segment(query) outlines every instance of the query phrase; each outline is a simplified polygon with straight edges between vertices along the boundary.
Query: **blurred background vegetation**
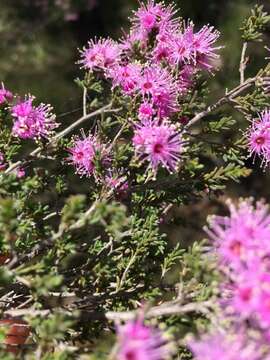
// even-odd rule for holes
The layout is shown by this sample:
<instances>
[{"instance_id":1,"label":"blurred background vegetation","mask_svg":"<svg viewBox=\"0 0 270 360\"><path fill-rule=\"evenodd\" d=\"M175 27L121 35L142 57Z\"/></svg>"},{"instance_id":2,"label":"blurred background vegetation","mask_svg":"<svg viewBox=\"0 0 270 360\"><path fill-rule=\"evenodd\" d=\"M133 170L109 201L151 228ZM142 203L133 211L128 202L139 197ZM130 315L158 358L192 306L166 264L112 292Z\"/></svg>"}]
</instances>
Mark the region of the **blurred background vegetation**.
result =
<instances>
[{"instance_id":1,"label":"blurred background vegetation","mask_svg":"<svg viewBox=\"0 0 270 360\"><path fill-rule=\"evenodd\" d=\"M75 64L79 56L78 48L82 48L90 38L102 36L110 36L114 38L121 36L123 30L128 28L128 16L138 5L138 0L0 0L0 77L14 92L25 93L31 92L45 102L50 102L56 109L57 113L64 112L75 109L78 104L79 93L72 79L76 78L80 73L79 66ZM222 51L222 70L216 78L214 86L218 88L231 87L238 79L238 66L241 43L240 34L238 30L243 18L249 13L250 9L257 1L253 0L175 0L182 17L191 19L199 26L208 23L217 27L221 32L221 44L231 44ZM258 65L258 54L254 51L254 64ZM260 1L270 10L270 4L268 0Z\"/></svg>"},{"instance_id":2,"label":"blurred background vegetation","mask_svg":"<svg viewBox=\"0 0 270 360\"><path fill-rule=\"evenodd\" d=\"M62 123L70 121L68 113L72 112L72 118L77 118L81 113L81 91L73 80L83 74L76 63L79 57L78 49L83 47L91 37L109 36L116 39L120 37L129 24L128 19L132 11L138 7L138 0L0 0L0 78L12 92L23 94L30 93L35 94L40 101L52 104ZM250 9L257 3L264 5L266 10L270 12L270 1L242 0L175 0L181 17L192 19L198 27L209 23L221 31L220 45L226 45L222 51L221 70L211 81L212 92L214 99L224 93L225 88L231 88L239 82L239 65L242 43L239 29L244 18L250 13ZM263 174L258 165L252 176L239 185L231 184L228 191L229 195L264 196L270 202L269 176ZM190 219L194 219L193 229L199 231L209 211L209 202L204 202L191 208L182 210ZM248 55L251 55L247 74L254 74L263 62L266 53L263 47L255 44L248 48ZM179 234L179 224L175 224L175 228L170 224L170 232L175 241L183 240L190 237L190 224ZM196 239L200 239L201 234L192 234ZM266 43L270 44L268 36Z\"/></svg>"}]
</instances>

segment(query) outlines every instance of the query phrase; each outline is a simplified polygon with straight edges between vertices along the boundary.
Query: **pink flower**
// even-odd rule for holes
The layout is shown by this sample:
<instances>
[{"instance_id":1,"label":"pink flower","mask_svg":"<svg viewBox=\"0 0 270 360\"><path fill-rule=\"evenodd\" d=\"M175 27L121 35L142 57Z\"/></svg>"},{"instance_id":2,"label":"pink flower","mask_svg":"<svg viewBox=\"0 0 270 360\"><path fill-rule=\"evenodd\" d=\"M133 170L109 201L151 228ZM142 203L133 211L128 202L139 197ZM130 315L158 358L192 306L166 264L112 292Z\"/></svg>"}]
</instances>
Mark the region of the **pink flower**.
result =
<instances>
[{"instance_id":1,"label":"pink flower","mask_svg":"<svg viewBox=\"0 0 270 360\"><path fill-rule=\"evenodd\" d=\"M262 354L259 350L257 345L255 341L251 341L251 339L246 338L242 332L235 332L235 334L221 333L218 332L212 335L207 335L203 336L201 340L192 340L189 342L189 346L195 357L195 360L262 360Z\"/></svg>"},{"instance_id":2,"label":"pink flower","mask_svg":"<svg viewBox=\"0 0 270 360\"><path fill-rule=\"evenodd\" d=\"M222 48L213 45L217 40L221 34L216 30L214 30L214 27L204 26L198 33L194 33L193 40L193 50L195 54L196 60L196 64L205 69L210 70L213 68L214 60L220 58L216 51Z\"/></svg>"},{"instance_id":3,"label":"pink flower","mask_svg":"<svg viewBox=\"0 0 270 360\"><path fill-rule=\"evenodd\" d=\"M169 62L170 62L171 56L171 49L167 42L158 42L157 46L154 48L152 56L153 56L153 61L158 64L164 61Z\"/></svg>"},{"instance_id":4,"label":"pink flower","mask_svg":"<svg viewBox=\"0 0 270 360\"><path fill-rule=\"evenodd\" d=\"M82 176L88 176L94 175L97 160L100 159L101 163L106 164L108 160L107 152L106 151L104 145L101 144L96 137L92 135L88 135L87 137L85 136L82 138L76 137L74 143L72 147L68 149L70 155L68 159L69 163L75 166L76 170L76 173Z\"/></svg>"},{"instance_id":5,"label":"pink flower","mask_svg":"<svg viewBox=\"0 0 270 360\"><path fill-rule=\"evenodd\" d=\"M162 118L167 117L178 110L177 101L177 89L175 81L171 74L164 68L157 65L149 66L144 68L142 76L140 80L139 85L140 92L144 98L152 98L153 105L157 110L158 116Z\"/></svg>"},{"instance_id":6,"label":"pink flower","mask_svg":"<svg viewBox=\"0 0 270 360\"><path fill-rule=\"evenodd\" d=\"M184 65L181 70L179 76L179 78L177 84L178 91L179 91L181 95L183 95L192 87L193 83L193 78L196 72L196 68L194 66L190 65Z\"/></svg>"},{"instance_id":7,"label":"pink flower","mask_svg":"<svg viewBox=\"0 0 270 360\"><path fill-rule=\"evenodd\" d=\"M157 109L157 113L158 117L162 119L168 117L179 110L179 108L177 104L177 97L176 99L177 94L173 91L173 87L169 88L169 87L161 89L153 95L153 104Z\"/></svg>"},{"instance_id":8,"label":"pink flower","mask_svg":"<svg viewBox=\"0 0 270 360\"><path fill-rule=\"evenodd\" d=\"M29 97L13 106L11 110L11 114L15 119L12 130L13 135L23 139L29 139L48 138L52 132L58 125L55 120L55 115L51 114L52 107L49 105L41 104L36 107L33 104L34 97L29 96Z\"/></svg>"},{"instance_id":9,"label":"pink flower","mask_svg":"<svg viewBox=\"0 0 270 360\"><path fill-rule=\"evenodd\" d=\"M263 328L269 329L270 325L270 273L268 272L262 272L259 277L259 284L258 286L260 291L259 295L259 299L257 307L258 317L259 315L260 322Z\"/></svg>"},{"instance_id":10,"label":"pink flower","mask_svg":"<svg viewBox=\"0 0 270 360\"><path fill-rule=\"evenodd\" d=\"M253 315L257 309L260 303L260 298L259 300L260 292L260 285L258 276L258 272L256 268L252 266L252 267L245 270L241 270L239 273L235 274L233 273L230 281L231 283L231 297L228 302L228 306L232 307L233 311L245 319Z\"/></svg>"},{"instance_id":11,"label":"pink flower","mask_svg":"<svg viewBox=\"0 0 270 360\"><path fill-rule=\"evenodd\" d=\"M141 121L146 120L148 120L152 118L155 112L151 103L145 102L144 102L140 105L139 109L139 113L138 117Z\"/></svg>"},{"instance_id":12,"label":"pink flower","mask_svg":"<svg viewBox=\"0 0 270 360\"><path fill-rule=\"evenodd\" d=\"M166 6L162 3L155 3L154 0L148 0L147 4L141 4L141 5L137 12L136 11L132 20L134 24L135 29L139 32L143 32L148 33L154 29L158 29L164 27L170 28L174 24L173 17L175 13L173 6Z\"/></svg>"},{"instance_id":13,"label":"pink flower","mask_svg":"<svg viewBox=\"0 0 270 360\"><path fill-rule=\"evenodd\" d=\"M270 255L270 219L268 207L262 202L257 202L254 206L251 199L241 200L239 204L236 206L230 202L229 203L230 216L223 217L217 216L213 216L209 222L209 228L206 230L212 240L213 238L219 256L222 263L228 264L234 268L238 268L253 261L255 259Z\"/></svg>"},{"instance_id":14,"label":"pink flower","mask_svg":"<svg viewBox=\"0 0 270 360\"><path fill-rule=\"evenodd\" d=\"M231 315L235 315L238 321L249 320L251 324L256 324L256 327L263 331L269 329L270 323L270 275L269 270L266 269L262 261L257 263L255 259L255 262L247 265L247 267L230 273L228 281L230 285L229 286L228 298L224 302L226 311Z\"/></svg>"},{"instance_id":15,"label":"pink flower","mask_svg":"<svg viewBox=\"0 0 270 360\"><path fill-rule=\"evenodd\" d=\"M139 85L140 91L142 95L150 95L152 96L160 90L161 86L167 82L168 78L168 74L165 70L158 66L151 66L144 68L142 77L141 77Z\"/></svg>"},{"instance_id":16,"label":"pink flower","mask_svg":"<svg viewBox=\"0 0 270 360\"><path fill-rule=\"evenodd\" d=\"M14 172L17 177L17 178L21 178L25 177L26 173L24 168L20 167L16 169L15 170Z\"/></svg>"},{"instance_id":17,"label":"pink flower","mask_svg":"<svg viewBox=\"0 0 270 360\"><path fill-rule=\"evenodd\" d=\"M2 88L0 90L0 105L6 102L8 102L12 100L13 99L13 95L9 90L5 89L3 82L2 84Z\"/></svg>"},{"instance_id":18,"label":"pink flower","mask_svg":"<svg viewBox=\"0 0 270 360\"><path fill-rule=\"evenodd\" d=\"M174 35L175 36L170 39L170 46L172 49L171 58L174 64L177 65L181 65L189 63L195 63L195 55L193 45L193 25L189 25L184 31Z\"/></svg>"},{"instance_id":19,"label":"pink flower","mask_svg":"<svg viewBox=\"0 0 270 360\"><path fill-rule=\"evenodd\" d=\"M120 45L110 39L101 39L97 41L90 40L88 43L88 47L85 47L81 53L81 60L78 62L86 69L93 70L97 68L101 68L101 69L105 70L110 68L118 62L120 58L121 50Z\"/></svg>"},{"instance_id":20,"label":"pink flower","mask_svg":"<svg viewBox=\"0 0 270 360\"><path fill-rule=\"evenodd\" d=\"M191 22L186 28L183 32L180 32L174 36L172 36L170 41L170 45L172 49L171 57L173 61L176 65L188 64L192 64L200 67L204 69L210 70L213 68L215 59L219 58L219 55L215 52L221 48L213 45L217 40L219 36L219 32L213 29L213 27L205 26L198 32L194 34L194 26Z\"/></svg>"},{"instance_id":21,"label":"pink flower","mask_svg":"<svg viewBox=\"0 0 270 360\"><path fill-rule=\"evenodd\" d=\"M141 77L141 67L139 64L133 63L129 63L131 64L123 65L118 65L114 67L108 71L108 75L112 80L113 86L119 86L122 88L123 92L129 95L133 94L134 92L138 90L138 85L140 81Z\"/></svg>"},{"instance_id":22,"label":"pink flower","mask_svg":"<svg viewBox=\"0 0 270 360\"><path fill-rule=\"evenodd\" d=\"M270 266L269 262L270 256L270 221L269 208L262 202L258 202L253 205L252 200L241 200L237 206L229 203L230 216L222 217L213 217L210 221L210 227L207 231L211 238L214 240L220 262L220 270L224 273L226 280L222 287L221 293L224 294L223 288L228 288L228 296L222 300L227 311L236 315L238 319L247 319L261 329L268 329L270 325Z\"/></svg>"},{"instance_id":23,"label":"pink flower","mask_svg":"<svg viewBox=\"0 0 270 360\"><path fill-rule=\"evenodd\" d=\"M123 50L133 51L137 44L142 51L147 50L147 44L149 43L150 35L151 33L162 34L169 32L173 33L178 30L179 22L177 18L174 18L175 13L174 6L165 6L164 3L157 3L153 0L148 0L147 4L141 4L140 8L134 14L131 20L133 24L129 35L127 35L123 41Z\"/></svg>"},{"instance_id":24,"label":"pink flower","mask_svg":"<svg viewBox=\"0 0 270 360\"><path fill-rule=\"evenodd\" d=\"M133 140L133 144L135 148L135 152L141 160L145 160L149 162L155 174L156 173L160 165L164 167L169 171L173 172L177 171L177 167L183 148L181 136L176 130L174 126L167 123L159 125L152 122L148 122L137 127Z\"/></svg>"},{"instance_id":25,"label":"pink flower","mask_svg":"<svg viewBox=\"0 0 270 360\"><path fill-rule=\"evenodd\" d=\"M261 158L264 165L267 166L270 160L270 110L266 110L259 114L259 119L253 119L252 123L246 134L248 140L250 156L257 156Z\"/></svg>"},{"instance_id":26,"label":"pink flower","mask_svg":"<svg viewBox=\"0 0 270 360\"><path fill-rule=\"evenodd\" d=\"M154 328L146 326L139 320L135 320L137 321L132 321L122 326L118 327L117 333L118 337L118 345L117 360L160 360L167 359L171 352L171 348L164 335L158 330Z\"/></svg>"},{"instance_id":27,"label":"pink flower","mask_svg":"<svg viewBox=\"0 0 270 360\"><path fill-rule=\"evenodd\" d=\"M153 1L148 1L148 3L146 6L142 4L140 8L137 12L138 19L140 24L140 27L148 32L152 30L156 25L157 27L157 14L158 6L155 5Z\"/></svg>"},{"instance_id":28,"label":"pink flower","mask_svg":"<svg viewBox=\"0 0 270 360\"><path fill-rule=\"evenodd\" d=\"M4 170L5 169L7 164L6 164L4 155L1 151L0 153L0 171Z\"/></svg>"},{"instance_id":29,"label":"pink flower","mask_svg":"<svg viewBox=\"0 0 270 360\"><path fill-rule=\"evenodd\" d=\"M31 96L27 96L29 97L26 97L25 101L21 101L12 107L11 111L11 115L16 118L19 119L27 119L32 113L34 109L32 104L35 97Z\"/></svg>"}]
</instances>

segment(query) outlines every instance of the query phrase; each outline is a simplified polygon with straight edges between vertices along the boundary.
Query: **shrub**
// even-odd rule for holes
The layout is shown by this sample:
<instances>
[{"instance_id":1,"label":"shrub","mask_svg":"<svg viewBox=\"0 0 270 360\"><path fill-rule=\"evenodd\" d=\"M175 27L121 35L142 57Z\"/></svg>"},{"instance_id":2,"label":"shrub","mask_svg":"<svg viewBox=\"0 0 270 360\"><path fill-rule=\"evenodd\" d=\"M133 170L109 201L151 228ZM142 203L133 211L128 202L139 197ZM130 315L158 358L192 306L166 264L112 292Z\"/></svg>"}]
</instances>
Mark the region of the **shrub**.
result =
<instances>
[{"instance_id":1,"label":"shrub","mask_svg":"<svg viewBox=\"0 0 270 360\"><path fill-rule=\"evenodd\" d=\"M208 24L199 29L191 22L179 18L175 7L150 0L132 15L130 32L117 41L110 39L92 39L80 53L79 63L84 77L75 81L82 93L82 116L68 124L62 124L50 105L39 103L35 96L14 94L3 85L0 94L0 237L1 243L0 300L2 315L2 342L2 359L9 359L15 356L26 359L142 359L192 358L191 352L199 359L265 359L269 354L269 244L269 218L267 205L260 203L253 205L252 200L240 200L239 205L230 204L230 216L211 218L208 229L209 239L196 243L191 235L187 247L169 242L164 229L164 222L188 224L188 215L179 219L173 210L186 205L202 204L204 199L219 199L231 181L239 182L250 174L248 157L261 157L263 167L268 167L270 150L269 125L269 65L259 69L253 77L246 78L248 42L261 40L270 18L261 7L256 7L242 26L243 46L239 69L240 83L207 106L211 98L216 98L211 87L211 79L222 63L220 33ZM9 340L19 324L24 324L23 342Z\"/></svg>"}]
</instances>

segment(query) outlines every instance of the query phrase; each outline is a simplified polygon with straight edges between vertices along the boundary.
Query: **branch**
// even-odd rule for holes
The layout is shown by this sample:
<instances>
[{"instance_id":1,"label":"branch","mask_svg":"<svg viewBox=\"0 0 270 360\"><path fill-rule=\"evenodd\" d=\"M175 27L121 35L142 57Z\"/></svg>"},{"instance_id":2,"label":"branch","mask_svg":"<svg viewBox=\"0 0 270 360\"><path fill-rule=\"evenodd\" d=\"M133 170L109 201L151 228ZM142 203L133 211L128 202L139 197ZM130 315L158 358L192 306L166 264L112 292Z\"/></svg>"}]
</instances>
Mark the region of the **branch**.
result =
<instances>
[{"instance_id":1,"label":"branch","mask_svg":"<svg viewBox=\"0 0 270 360\"><path fill-rule=\"evenodd\" d=\"M118 293L121 289L127 276L130 269L133 264L136 260L137 255L138 251L138 247L137 249L134 253L127 265L122 275L116 290L115 292Z\"/></svg>"},{"instance_id":2,"label":"branch","mask_svg":"<svg viewBox=\"0 0 270 360\"><path fill-rule=\"evenodd\" d=\"M227 103L228 103L244 91L250 87L256 82L257 78L258 77L254 77L247 80L242 84L241 84L232 90L228 92L214 104L210 105L203 111L195 115L189 122L186 126L186 128L189 128L195 124L200 120L211 113L218 108Z\"/></svg>"},{"instance_id":3,"label":"branch","mask_svg":"<svg viewBox=\"0 0 270 360\"><path fill-rule=\"evenodd\" d=\"M88 88L84 87L83 92L83 116L86 116L87 114L87 89Z\"/></svg>"},{"instance_id":4,"label":"branch","mask_svg":"<svg viewBox=\"0 0 270 360\"><path fill-rule=\"evenodd\" d=\"M62 138L71 132L80 125L91 118L104 113L115 113L120 111L120 108L116 109L111 109L111 103L93 112L83 116L59 133L54 136L46 145L46 148L48 148L56 143ZM5 171L4 174L8 174L10 173L18 167L22 165L23 165L24 161L20 160L15 163L11 164ZM33 157L41 153L43 149L42 147L38 147L30 153L29 157Z\"/></svg>"},{"instance_id":5,"label":"branch","mask_svg":"<svg viewBox=\"0 0 270 360\"><path fill-rule=\"evenodd\" d=\"M198 302L190 303L183 305L178 303L172 302L167 302L157 306L152 307L144 312L144 318L147 319L156 318L166 316L178 315L182 315L190 313L200 313L205 315L209 313L213 307L213 303L210 301L205 301L203 302ZM139 310L130 311L122 312L117 312L109 311L104 313L92 311L83 311L85 319L93 319L97 320L106 319L110 321L128 321L136 319ZM27 308L23 309L12 309L5 311L5 315L14 316L23 316L27 315L34 316L41 316L45 317L52 313L52 309L37 310L33 308ZM59 312L65 310L58 307ZM69 310L65 309L67 311Z\"/></svg>"},{"instance_id":6,"label":"branch","mask_svg":"<svg viewBox=\"0 0 270 360\"><path fill-rule=\"evenodd\" d=\"M245 71L248 60L249 59L245 57L247 48L247 42L244 42L243 45L241 56L240 64L239 68L240 76L240 84L243 84L245 80Z\"/></svg>"},{"instance_id":7,"label":"branch","mask_svg":"<svg viewBox=\"0 0 270 360\"><path fill-rule=\"evenodd\" d=\"M116 109L111 109L112 104L111 103L93 112L83 116L73 123L68 127L53 137L49 143L50 144L52 144L56 142L71 132L76 128L87 120L98 115L105 113L115 113L120 111L121 110L120 108Z\"/></svg>"},{"instance_id":8,"label":"branch","mask_svg":"<svg viewBox=\"0 0 270 360\"><path fill-rule=\"evenodd\" d=\"M161 317L162 316L181 315L194 312L198 313L207 314L214 305L209 301L205 301L200 303L198 302L186 304L184 305L172 302L165 303L151 308L145 312L144 317L145 319ZM125 312L107 312L105 315L108 320L119 321L128 321L136 318L138 311L129 311Z\"/></svg>"}]
</instances>

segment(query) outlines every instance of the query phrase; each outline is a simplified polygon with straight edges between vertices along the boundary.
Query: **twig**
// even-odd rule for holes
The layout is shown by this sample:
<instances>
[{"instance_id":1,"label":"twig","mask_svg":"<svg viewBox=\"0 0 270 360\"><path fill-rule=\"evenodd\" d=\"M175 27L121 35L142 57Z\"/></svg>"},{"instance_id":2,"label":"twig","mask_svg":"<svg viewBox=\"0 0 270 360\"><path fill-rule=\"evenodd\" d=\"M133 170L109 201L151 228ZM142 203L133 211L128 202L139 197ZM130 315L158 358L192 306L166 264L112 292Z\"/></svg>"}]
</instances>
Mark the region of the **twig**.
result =
<instances>
[{"instance_id":1,"label":"twig","mask_svg":"<svg viewBox=\"0 0 270 360\"><path fill-rule=\"evenodd\" d=\"M17 309L19 309L23 308L27 305L33 301L33 299L31 295L30 298L29 298L17 307Z\"/></svg>"},{"instance_id":2,"label":"twig","mask_svg":"<svg viewBox=\"0 0 270 360\"><path fill-rule=\"evenodd\" d=\"M120 108L116 109L111 109L111 105L113 105L111 103L99 109L80 118L65 129L56 135L51 139L50 144L54 143L68 134L87 120L88 120L91 118L104 113L115 113L120 111L121 110Z\"/></svg>"},{"instance_id":3,"label":"twig","mask_svg":"<svg viewBox=\"0 0 270 360\"><path fill-rule=\"evenodd\" d=\"M83 94L83 116L86 116L87 114L87 89L88 88L84 87Z\"/></svg>"},{"instance_id":4,"label":"twig","mask_svg":"<svg viewBox=\"0 0 270 360\"><path fill-rule=\"evenodd\" d=\"M122 125L118 132L114 138L110 146L110 149L112 149L123 132L128 121L126 120Z\"/></svg>"},{"instance_id":5,"label":"twig","mask_svg":"<svg viewBox=\"0 0 270 360\"><path fill-rule=\"evenodd\" d=\"M240 76L240 84L243 84L245 80L245 71L248 59L248 58L245 57L247 48L247 42L244 42L243 45L241 56L240 64L239 68Z\"/></svg>"},{"instance_id":6,"label":"twig","mask_svg":"<svg viewBox=\"0 0 270 360\"><path fill-rule=\"evenodd\" d=\"M57 134L46 144L46 148L48 148L56 143L62 138L71 132L87 120L98 115L105 113L115 113L120 111L121 109L120 108L116 109L111 109L111 103L99 109L80 118L65 129L59 133ZM12 164L5 170L4 174L8 174L23 164L23 161L16 161L18 162ZM30 153L29 157L33 157L39 154L43 149L42 147L38 147Z\"/></svg>"},{"instance_id":7,"label":"twig","mask_svg":"<svg viewBox=\"0 0 270 360\"><path fill-rule=\"evenodd\" d=\"M145 311L144 316L145 319L156 318L166 316L178 315L182 315L190 313L195 313L208 314L213 308L213 303L210 301L205 301L203 302L198 302L182 305L179 303L171 302L167 302L157 306L152 307ZM105 313L97 312L91 310L84 312L84 317L90 319L106 319L112 321L127 321L135 319L138 315L138 310L122 312L115 312L109 311ZM27 315L36 316L41 316L46 317L51 313L53 309L38 310L31 308L27 308L23 309L10 309L4 312L6 315L15 316L23 316ZM59 311L65 310L59 307L55 309ZM69 309L64 309L67 311Z\"/></svg>"},{"instance_id":8,"label":"twig","mask_svg":"<svg viewBox=\"0 0 270 360\"><path fill-rule=\"evenodd\" d=\"M209 311L214 305L209 301L198 303L191 303L183 305L179 304L172 303L170 302L150 308L144 315L146 319L159 317L164 316L179 315L193 312L205 314L209 313ZM108 320L119 321L127 321L136 318L138 311L128 311L126 312L107 312L105 315Z\"/></svg>"},{"instance_id":9,"label":"twig","mask_svg":"<svg viewBox=\"0 0 270 360\"><path fill-rule=\"evenodd\" d=\"M76 221L75 223L70 226L68 230L70 231L78 229L84 226L86 222L89 218L91 214L95 211L97 206L99 205L102 200L106 200L110 199L114 192L114 188L111 188L108 192L108 193L103 196L102 196L95 201L94 202L88 210L83 214L81 218Z\"/></svg>"},{"instance_id":10,"label":"twig","mask_svg":"<svg viewBox=\"0 0 270 360\"><path fill-rule=\"evenodd\" d=\"M121 289L127 276L130 269L133 264L136 260L137 254L138 253L137 249L134 253L132 257L130 259L123 273L116 290L115 292L118 293Z\"/></svg>"},{"instance_id":11,"label":"twig","mask_svg":"<svg viewBox=\"0 0 270 360\"><path fill-rule=\"evenodd\" d=\"M59 215L58 212L55 211L49 214L42 218L44 219L41 220L45 221L49 219L58 215Z\"/></svg>"},{"instance_id":12,"label":"twig","mask_svg":"<svg viewBox=\"0 0 270 360\"><path fill-rule=\"evenodd\" d=\"M186 128L189 128L195 124L200 120L211 113L218 108L225 104L229 102L240 94L255 83L258 77L254 77L247 80L242 84L241 84L232 90L228 92L214 104L208 106L207 109L195 115L189 122L186 126Z\"/></svg>"},{"instance_id":13,"label":"twig","mask_svg":"<svg viewBox=\"0 0 270 360\"><path fill-rule=\"evenodd\" d=\"M51 311L49 309L47 310L36 310L32 308L26 308L24 309L10 309L6 311L5 310L5 315L8 315L14 317L18 317L28 315L34 316L38 316L40 315L45 317L49 315Z\"/></svg>"}]
</instances>

